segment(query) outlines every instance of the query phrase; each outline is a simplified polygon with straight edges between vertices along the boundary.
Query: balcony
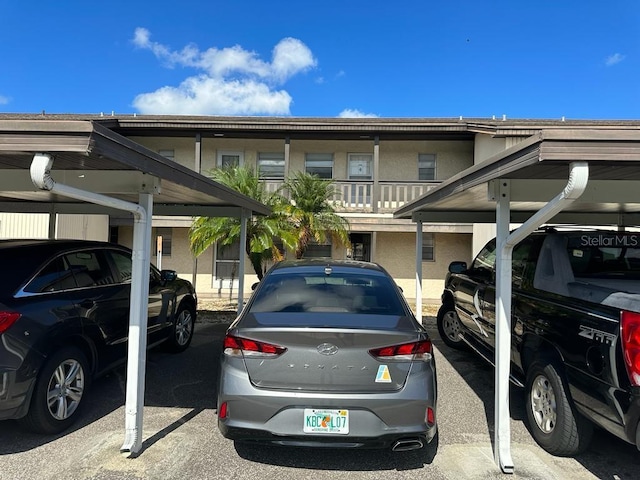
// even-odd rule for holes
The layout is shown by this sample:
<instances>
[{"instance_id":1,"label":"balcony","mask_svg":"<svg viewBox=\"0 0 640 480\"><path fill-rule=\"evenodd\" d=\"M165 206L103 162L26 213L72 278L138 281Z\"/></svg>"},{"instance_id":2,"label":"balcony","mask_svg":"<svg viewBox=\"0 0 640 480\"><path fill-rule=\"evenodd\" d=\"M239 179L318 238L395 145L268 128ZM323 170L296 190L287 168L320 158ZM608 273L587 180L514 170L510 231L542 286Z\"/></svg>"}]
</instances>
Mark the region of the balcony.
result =
<instances>
[{"instance_id":1,"label":"balcony","mask_svg":"<svg viewBox=\"0 0 640 480\"><path fill-rule=\"evenodd\" d=\"M391 213L405 204L421 196L430 190L438 186L440 182L379 181L376 193L373 181L362 181L334 180L333 184L336 190L336 194L332 200L337 212L350 213ZM265 180L268 191L273 192L282 186L282 181L272 180Z\"/></svg>"}]
</instances>

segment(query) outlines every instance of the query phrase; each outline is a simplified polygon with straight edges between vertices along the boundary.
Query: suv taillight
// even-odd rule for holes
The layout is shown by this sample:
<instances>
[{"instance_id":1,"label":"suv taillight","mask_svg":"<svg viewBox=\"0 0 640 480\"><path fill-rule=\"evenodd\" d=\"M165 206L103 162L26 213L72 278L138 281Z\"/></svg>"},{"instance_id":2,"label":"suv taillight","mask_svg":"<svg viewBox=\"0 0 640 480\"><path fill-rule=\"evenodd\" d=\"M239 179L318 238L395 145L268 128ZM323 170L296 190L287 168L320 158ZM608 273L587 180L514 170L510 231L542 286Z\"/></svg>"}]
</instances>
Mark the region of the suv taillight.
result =
<instances>
[{"instance_id":1,"label":"suv taillight","mask_svg":"<svg viewBox=\"0 0 640 480\"><path fill-rule=\"evenodd\" d=\"M622 311L621 316L621 328L622 350L626 368L632 385L635 386L640 386L640 313L626 311Z\"/></svg>"},{"instance_id":2,"label":"suv taillight","mask_svg":"<svg viewBox=\"0 0 640 480\"><path fill-rule=\"evenodd\" d=\"M4 333L7 330L20 318L21 314L17 312L4 311L0 311L0 334Z\"/></svg>"}]
</instances>

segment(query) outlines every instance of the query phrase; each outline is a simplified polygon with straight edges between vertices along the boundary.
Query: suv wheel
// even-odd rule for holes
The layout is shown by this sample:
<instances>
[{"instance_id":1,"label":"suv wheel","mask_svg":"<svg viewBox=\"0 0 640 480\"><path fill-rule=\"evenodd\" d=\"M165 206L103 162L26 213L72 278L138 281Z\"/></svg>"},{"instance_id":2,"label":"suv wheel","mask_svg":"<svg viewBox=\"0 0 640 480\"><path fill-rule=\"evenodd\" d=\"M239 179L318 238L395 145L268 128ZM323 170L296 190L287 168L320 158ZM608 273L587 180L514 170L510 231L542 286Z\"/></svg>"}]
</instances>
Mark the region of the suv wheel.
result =
<instances>
[{"instance_id":1,"label":"suv wheel","mask_svg":"<svg viewBox=\"0 0 640 480\"><path fill-rule=\"evenodd\" d=\"M453 306L449 305L442 305L437 314L437 325L440 336L447 346L458 349L465 349L465 344L460 335L461 327L459 318Z\"/></svg>"},{"instance_id":2,"label":"suv wheel","mask_svg":"<svg viewBox=\"0 0 640 480\"><path fill-rule=\"evenodd\" d=\"M593 433L593 425L576 411L567 395L566 383L555 363L551 362L536 361L528 370L525 388L526 398L526 412L530 430L535 440L549 453L560 456L573 456L582 452L588 447Z\"/></svg>"},{"instance_id":3,"label":"suv wheel","mask_svg":"<svg viewBox=\"0 0 640 480\"><path fill-rule=\"evenodd\" d=\"M76 419L79 410L84 401L90 382L90 375L87 360L83 353L75 347L66 347L54 353L46 362L37 378L28 414L22 419L22 423L30 430L41 433L58 433L68 428Z\"/></svg>"},{"instance_id":4,"label":"suv wheel","mask_svg":"<svg viewBox=\"0 0 640 480\"><path fill-rule=\"evenodd\" d=\"M171 335L167 342L167 347L171 352L178 353L187 349L191 342L194 333L195 313L192 309L187 306L181 305L174 316L172 331Z\"/></svg>"}]
</instances>

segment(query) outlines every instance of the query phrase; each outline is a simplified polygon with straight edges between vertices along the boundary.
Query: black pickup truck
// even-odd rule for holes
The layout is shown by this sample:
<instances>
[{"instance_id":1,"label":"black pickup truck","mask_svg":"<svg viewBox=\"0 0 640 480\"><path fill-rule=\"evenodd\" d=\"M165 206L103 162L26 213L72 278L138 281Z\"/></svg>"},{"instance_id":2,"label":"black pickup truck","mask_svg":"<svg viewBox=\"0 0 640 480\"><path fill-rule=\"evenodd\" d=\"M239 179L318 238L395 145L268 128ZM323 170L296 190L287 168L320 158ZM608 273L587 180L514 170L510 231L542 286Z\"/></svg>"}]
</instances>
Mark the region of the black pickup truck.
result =
<instances>
[{"instance_id":1,"label":"black pickup truck","mask_svg":"<svg viewBox=\"0 0 640 480\"><path fill-rule=\"evenodd\" d=\"M640 448L640 234L609 231L559 231L548 229L533 233L513 248L513 277L511 355L511 382L525 389L525 407L530 430L536 441L550 453L563 456L574 456L588 447L595 425ZM446 344L455 348L472 350L494 365L495 329L495 271L496 243L494 238L475 258L470 268L463 262L453 262L449 267L437 321L439 333Z\"/></svg>"}]
</instances>

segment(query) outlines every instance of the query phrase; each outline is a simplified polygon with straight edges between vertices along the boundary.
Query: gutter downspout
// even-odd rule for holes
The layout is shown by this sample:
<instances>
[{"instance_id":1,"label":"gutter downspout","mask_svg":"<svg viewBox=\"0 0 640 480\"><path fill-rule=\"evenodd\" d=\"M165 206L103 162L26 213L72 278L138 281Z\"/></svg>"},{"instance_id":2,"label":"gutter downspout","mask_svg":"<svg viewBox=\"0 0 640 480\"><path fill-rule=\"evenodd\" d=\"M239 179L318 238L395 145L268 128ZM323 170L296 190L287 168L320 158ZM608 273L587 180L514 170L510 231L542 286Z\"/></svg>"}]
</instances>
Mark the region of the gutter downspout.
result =
<instances>
[{"instance_id":1,"label":"gutter downspout","mask_svg":"<svg viewBox=\"0 0 640 480\"><path fill-rule=\"evenodd\" d=\"M496 324L495 375L495 410L494 453L495 462L501 469L503 473L513 473L514 469L510 448L509 378L510 371L512 295L512 255L514 247L540 226L548 221L581 196L586 188L589 176L588 162L572 162L570 166L570 172L568 182L563 191L554 198L516 230L509 234L510 216L509 180L496 180L494 195L497 203L496 212L497 241L496 278L496 299L495 312Z\"/></svg>"},{"instance_id":2,"label":"gutter downspout","mask_svg":"<svg viewBox=\"0 0 640 480\"><path fill-rule=\"evenodd\" d=\"M59 194L66 197L130 212L134 217L134 233L132 255L132 278L130 302L125 420L125 440L120 452L138 453L142 445L141 437L143 417L148 313L148 300L149 286L149 275L152 207L153 203L153 193L140 193L140 204L132 203L55 182L50 173L54 158L46 153L36 153L33 158L30 171L32 181L37 188Z\"/></svg>"}]
</instances>

